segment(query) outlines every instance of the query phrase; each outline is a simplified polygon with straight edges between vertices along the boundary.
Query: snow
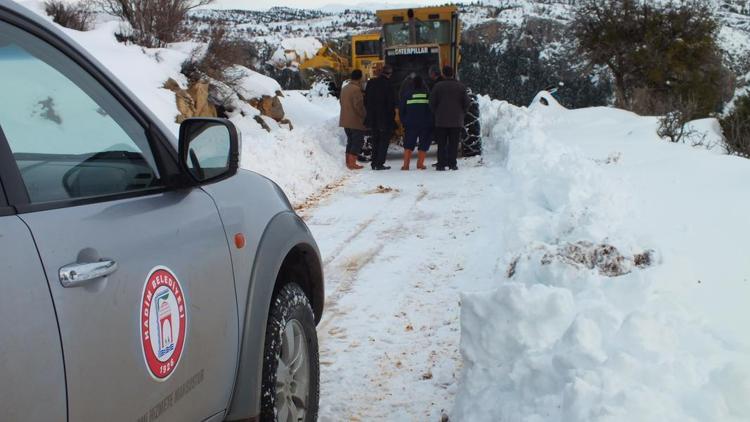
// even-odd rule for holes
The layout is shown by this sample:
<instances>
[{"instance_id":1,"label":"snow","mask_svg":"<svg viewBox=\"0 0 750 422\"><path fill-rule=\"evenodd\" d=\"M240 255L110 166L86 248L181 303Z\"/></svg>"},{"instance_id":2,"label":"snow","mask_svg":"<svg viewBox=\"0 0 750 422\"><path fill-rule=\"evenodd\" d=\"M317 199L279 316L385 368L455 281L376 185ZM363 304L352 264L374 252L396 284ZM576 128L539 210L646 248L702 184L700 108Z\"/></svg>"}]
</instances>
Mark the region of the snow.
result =
<instances>
[{"instance_id":1,"label":"snow","mask_svg":"<svg viewBox=\"0 0 750 422\"><path fill-rule=\"evenodd\" d=\"M236 76L239 80L237 82L237 88L240 95L247 99L258 98L265 96L275 96L277 92L283 91L277 81L245 67L241 66L234 66L234 68L229 70L231 74Z\"/></svg>"},{"instance_id":2,"label":"snow","mask_svg":"<svg viewBox=\"0 0 750 422\"><path fill-rule=\"evenodd\" d=\"M303 215L321 245L327 278L327 311L319 327L321 358L321 421L352 420L439 420L446 415L454 421L564 421L635 420L738 421L750 418L745 398L750 394L750 342L745 331L750 317L744 302L750 294L745 244L749 234L750 200L739 194L750 174L750 161L691 144L672 144L656 137L657 119L610 108L567 110L543 92L528 109L480 96L486 155L459 161L459 173L361 171ZM709 139L718 139L716 119L705 119L690 124ZM392 148L390 165L398 166L398 148Z\"/></svg>"},{"instance_id":3,"label":"snow","mask_svg":"<svg viewBox=\"0 0 750 422\"><path fill-rule=\"evenodd\" d=\"M322 43L314 37L303 37L299 38L287 38L282 40L279 48L275 51L270 60L273 63L278 66L285 66L290 63L298 65L315 56L318 51L322 48Z\"/></svg>"},{"instance_id":4,"label":"snow","mask_svg":"<svg viewBox=\"0 0 750 422\"><path fill-rule=\"evenodd\" d=\"M549 108L536 103L527 111L484 99L483 109L490 134L507 133L508 120L491 110L510 112L523 127L510 129L512 136L493 137L497 171L506 181L503 202L494 201L495 207L512 201L514 210L499 219L496 229L502 238L506 265L516 260L513 277L498 276L496 288L462 294L461 346L464 368L452 418L461 421L528 420L696 420L748 420L750 410L739 397L747 397L750 359L746 329L750 317L742 300L750 295L747 260L741 256L750 228L743 222L750 211L750 200L738 194L750 173L749 161L683 145L668 144L655 136L656 120L608 108L566 110L553 103ZM544 259L554 245L583 240L611 244L628 255L650 248L658 249L653 267L614 277L559 259ZM715 121L695 122L695 127L715 132Z\"/></svg>"},{"instance_id":5,"label":"snow","mask_svg":"<svg viewBox=\"0 0 750 422\"><path fill-rule=\"evenodd\" d=\"M283 98L281 100L287 117L291 119L295 124L310 126L318 125L322 122L329 127L335 127L338 125L339 111L339 106L338 99L332 96L327 95L307 96L305 91L286 91Z\"/></svg>"},{"instance_id":6,"label":"snow","mask_svg":"<svg viewBox=\"0 0 750 422\"><path fill-rule=\"evenodd\" d=\"M293 51L301 58L308 58L313 57L322 46L321 42L315 38L311 37L303 37L301 38L288 38L281 41L281 46L284 50Z\"/></svg>"},{"instance_id":7,"label":"snow","mask_svg":"<svg viewBox=\"0 0 750 422\"><path fill-rule=\"evenodd\" d=\"M349 177L344 185L313 208L304 211L303 215L320 246L325 266L326 282L326 311L318 327L321 362L321 422L346 420L435 421L452 406L461 364L458 350L459 332L459 293L476 281L488 279L494 273L494 262L487 262L479 251L499 246L500 240L478 229L492 223L495 217L491 209L477 206L477 200L496 183L495 177L474 159L462 162L461 174L393 170L380 172L363 170ZM396 165L398 148L393 147L390 165ZM428 160L434 162L434 152Z\"/></svg>"}]
</instances>

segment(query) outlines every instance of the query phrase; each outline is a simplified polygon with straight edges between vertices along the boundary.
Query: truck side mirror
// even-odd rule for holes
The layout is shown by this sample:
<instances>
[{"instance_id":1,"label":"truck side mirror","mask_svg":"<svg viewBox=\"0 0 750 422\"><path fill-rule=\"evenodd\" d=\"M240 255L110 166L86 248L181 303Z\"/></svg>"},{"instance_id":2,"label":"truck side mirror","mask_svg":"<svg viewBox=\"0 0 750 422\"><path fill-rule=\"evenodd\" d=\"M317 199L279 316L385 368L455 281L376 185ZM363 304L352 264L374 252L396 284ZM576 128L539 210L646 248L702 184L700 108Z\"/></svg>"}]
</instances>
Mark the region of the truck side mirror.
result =
<instances>
[{"instance_id":1,"label":"truck side mirror","mask_svg":"<svg viewBox=\"0 0 750 422\"><path fill-rule=\"evenodd\" d=\"M230 177L236 173L239 165L239 136L237 130L232 122L226 119L210 118L192 118L184 120L180 126L178 152L181 169L186 173L198 184L204 184L218 181Z\"/></svg>"}]
</instances>

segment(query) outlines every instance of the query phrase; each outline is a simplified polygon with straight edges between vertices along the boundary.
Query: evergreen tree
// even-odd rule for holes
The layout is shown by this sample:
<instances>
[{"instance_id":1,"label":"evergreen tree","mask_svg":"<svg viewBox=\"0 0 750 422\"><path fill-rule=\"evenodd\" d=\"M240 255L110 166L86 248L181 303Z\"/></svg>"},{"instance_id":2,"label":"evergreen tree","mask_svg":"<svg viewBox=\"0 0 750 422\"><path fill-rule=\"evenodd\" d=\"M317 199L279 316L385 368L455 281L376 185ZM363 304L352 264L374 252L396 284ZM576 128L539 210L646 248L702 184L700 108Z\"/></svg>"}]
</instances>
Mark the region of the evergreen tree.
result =
<instances>
[{"instance_id":1,"label":"evergreen tree","mask_svg":"<svg viewBox=\"0 0 750 422\"><path fill-rule=\"evenodd\" d=\"M724 70L720 51L716 41L718 23L711 7L706 1L694 1L668 2L660 4L630 0L585 0L578 8L572 27L579 45L579 50L592 64L607 66L614 77L616 104L621 107L648 114L661 114L689 103L693 117L704 116L717 109L721 102L721 84Z\"/></svg>"}]
</instances>

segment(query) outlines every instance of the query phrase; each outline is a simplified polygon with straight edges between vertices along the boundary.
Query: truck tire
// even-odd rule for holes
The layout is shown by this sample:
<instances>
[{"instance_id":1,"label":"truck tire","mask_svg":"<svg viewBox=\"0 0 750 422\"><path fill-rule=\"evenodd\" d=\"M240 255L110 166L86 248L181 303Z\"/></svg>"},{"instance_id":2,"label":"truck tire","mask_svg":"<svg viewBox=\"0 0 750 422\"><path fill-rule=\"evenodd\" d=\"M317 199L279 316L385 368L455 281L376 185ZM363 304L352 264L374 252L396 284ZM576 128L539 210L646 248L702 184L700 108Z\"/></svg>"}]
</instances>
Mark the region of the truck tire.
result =
<instances>
[{"instance_id":1,"label":"truck tire","mask_svg":"<svg viewBox=\"0 0 750 422\"><path fill-rule=\"evenodd\" d=\"M461 151L463 156L466 157L481 155L482 149L481 129L479 105L478 102L477 95L469 91L469 95L471 102L468 110L465 116L465 122L461 138Z\"/></svg>"},{"instance_id":2,"label":"truck tire","mask_svg":"<svg viewBox=\"0 0 750 422\"><path fill-rule=\"evenodd\" d=\"M273 299L267 324L263 364L261 399L261 422L276 422L280 420L312 422L317 420L319 401L319 361L317 336L312 308L307 297L299 285L292 283L284 285Z\"/></svg>"}]
</instances>

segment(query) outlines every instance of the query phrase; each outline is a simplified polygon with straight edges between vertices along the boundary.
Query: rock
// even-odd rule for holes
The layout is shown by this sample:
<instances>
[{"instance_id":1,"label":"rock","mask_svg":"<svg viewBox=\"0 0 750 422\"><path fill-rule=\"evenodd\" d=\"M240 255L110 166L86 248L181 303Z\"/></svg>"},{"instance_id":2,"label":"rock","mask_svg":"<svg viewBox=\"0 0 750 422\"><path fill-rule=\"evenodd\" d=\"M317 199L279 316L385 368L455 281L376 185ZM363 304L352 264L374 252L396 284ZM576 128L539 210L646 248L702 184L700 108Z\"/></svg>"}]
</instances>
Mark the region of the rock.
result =
<instances>
[{"instance_id":1,"label":"rock","mask_svg":"<svg viewBox=\"0 0 750 422\"><path fill-rule=\"evenodd\" d=\"M217 117L217 112L216 108L209 100L209 83L204 81L198 81L189 86L187 90L181 88L174 79L170 78L164 83L163 87L175 93L175 99L176 105L180 114L175 119L178 124L187 119L193 117Z\"/></svg>"},{"instance_id":2,"label":"rock","mask_svg":"<svg viewBox=\"0 0 750 422\"><path fill-rule=\"evenodd\" d=\"M201 81L190 86L187 91L194 102L195 109L193 117L217 117L216 107L209 102L209 83Z\"/></svg>"},{"instance_id":3,"label":"rock","mask_svg":"<svg viewBox=\"0 0 750 422\"><path fill-rule=\"evenodd\" d=\"M170 78L164 83L163 88L164 88L174 92L180 90L180 86L179 85L174 79Z\"/></svg>"},{"instance_id":4,"label":"rock","mask_svg":"<svg viewBox=\"0 0 750 422\"><path fill-rule=\"evenodd\" d=\"M263 115L265 115L277 121L281 121L284 117L285 113L282 105L277 95L272 97L264 95L261 100L259 104L259 109Z\"/></svg>"},{"instance_id":5,"label":"rock","mask_svg":"<svg viewBox=\"0 0 750 422\"><path fill-rule=\"evenodd\" d=\"M175 92L176 102L177 107L180 114L176 118L176 123L182 123L185 119L196 116L194 113L195 109L195 103L190 95L184 90L179 91Z\"/></svg>"},{"instance_id":6,"label":"rock","mask_svg":"<svg viewBox=\"0 0 750 422\"><path fill-rule=\"evenodd\" d=\"M280 123L285 123L285 112L279 98L284 96L281 92L277 91L275 96L265 95L260 98L253 98L245 100L248 104L260 111L262 115L269 117Z\"/></svg>"}]
</instances>

